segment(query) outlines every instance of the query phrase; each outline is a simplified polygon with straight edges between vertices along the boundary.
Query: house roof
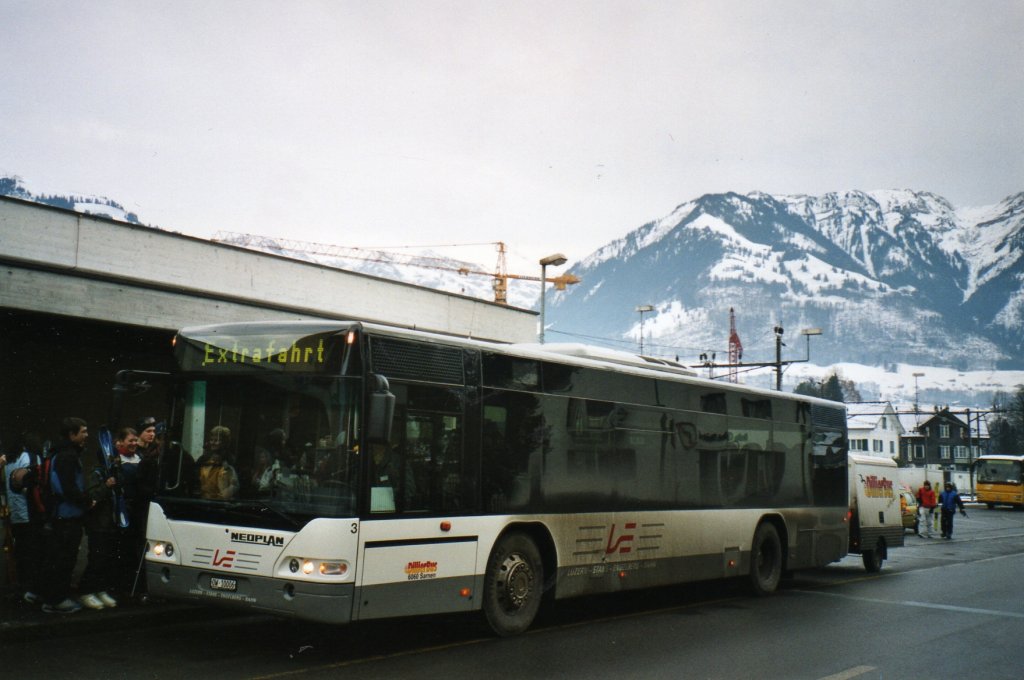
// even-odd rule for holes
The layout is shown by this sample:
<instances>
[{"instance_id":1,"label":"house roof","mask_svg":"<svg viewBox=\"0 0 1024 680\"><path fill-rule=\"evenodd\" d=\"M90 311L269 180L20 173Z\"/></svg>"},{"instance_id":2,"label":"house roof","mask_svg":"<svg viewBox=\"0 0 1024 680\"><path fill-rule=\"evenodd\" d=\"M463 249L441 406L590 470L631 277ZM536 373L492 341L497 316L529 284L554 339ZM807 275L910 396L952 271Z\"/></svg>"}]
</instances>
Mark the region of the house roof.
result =
<instances>
[{"instance_id":1,"label":"house roof","mask_svg":"<svg viewBox=\"0 0 1024 680\"><path fill-rule=\"evenodd\" d=\"M889 401L878 401L876 402L850 402L846 404L847 410L847 425L849 430L873 430L877 428L880 419L884 416L895 417L897 414ZM900 435L900 428L895 428Z\"/></svg>"},{"instance_id":2,"label":"house roof","mask_svg":"<svg viewBox=\"0 0 1024 680\"><path fill-rule=\"evenodd\" d=\"M968 426L964 418L959 414L942 411L937 412L931 411L922 413L899 413L898 418L904 430L904 436L921 436L915 430L919 427L923 427L940 416L942 421L958 424L963 427ZM977 419L972 411L970 424L972 437L985 438L989 437L988 421L984 418Z\"/></svg>"}]
</instances>

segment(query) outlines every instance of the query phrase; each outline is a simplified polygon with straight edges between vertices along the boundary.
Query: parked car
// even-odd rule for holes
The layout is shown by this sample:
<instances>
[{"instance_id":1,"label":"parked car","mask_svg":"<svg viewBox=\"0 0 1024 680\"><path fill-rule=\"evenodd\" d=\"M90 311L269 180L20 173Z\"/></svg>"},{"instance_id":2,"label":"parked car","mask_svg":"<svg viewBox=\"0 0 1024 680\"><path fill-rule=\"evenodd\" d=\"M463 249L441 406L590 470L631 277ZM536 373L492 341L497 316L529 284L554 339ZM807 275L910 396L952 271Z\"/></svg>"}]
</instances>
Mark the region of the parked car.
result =
<instances>
[{"instance_id":1,"label":"parked car","mask_svg":"<svg viewBox=\"0 0 1024 680\"><path fill-rule=\"evenodd\" d=\"M919 527L918 504L915 494L907 487L900 488L900 501L902 517L902 522L904 529L911 528L915 534L919 534Z\"/></svg>"}]
</instances>

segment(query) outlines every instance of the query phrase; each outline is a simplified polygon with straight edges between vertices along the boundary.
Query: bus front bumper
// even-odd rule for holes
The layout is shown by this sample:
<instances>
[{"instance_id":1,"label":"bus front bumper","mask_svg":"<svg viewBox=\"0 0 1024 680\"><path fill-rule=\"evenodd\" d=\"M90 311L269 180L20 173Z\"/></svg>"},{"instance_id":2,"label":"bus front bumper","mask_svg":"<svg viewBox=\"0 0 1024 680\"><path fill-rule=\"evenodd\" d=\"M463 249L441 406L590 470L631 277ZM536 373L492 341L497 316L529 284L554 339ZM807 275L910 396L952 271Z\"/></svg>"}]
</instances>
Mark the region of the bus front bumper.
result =
<instances>
[{"instance_id":1,"label":"bus front bumper","mask_svg":"<svg viewBox=\"0 0 1024 680\"><path fill-rule=\"evenodd\" d=\"M175 565L157 564L146 562L148 593L153 597L259 611L309 620L337 624L350 623L352 619L354 588L352 583L326 584L284 580L250 575L231 574Z\"/></svg>"}]
</instances>

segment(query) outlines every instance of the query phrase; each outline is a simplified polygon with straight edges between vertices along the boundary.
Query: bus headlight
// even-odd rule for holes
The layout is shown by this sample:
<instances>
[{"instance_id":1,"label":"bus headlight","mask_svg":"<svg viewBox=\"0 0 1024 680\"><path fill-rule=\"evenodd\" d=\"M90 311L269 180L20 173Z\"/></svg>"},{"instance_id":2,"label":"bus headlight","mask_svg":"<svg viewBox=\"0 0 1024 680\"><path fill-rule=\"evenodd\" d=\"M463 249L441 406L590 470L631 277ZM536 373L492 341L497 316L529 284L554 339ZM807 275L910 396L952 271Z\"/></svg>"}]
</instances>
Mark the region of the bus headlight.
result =
<instances>
[{"instance_id":1,"label":"bus headlight","mask_svg":"<svg viewBox=\"0 0 1024 680\"><path fill-rule=\"evenodd\" d=\"M279 573L283 575L296 576L294 575L311 576L316 580L320 577L327 577L333 579L339 578L344 579L349 573L349 563L344 560L335 560L294 557L286 557L281 564Z\"/></svg>"},{"instance_id":2,"label":"bus headlight","mask_svg":"<svg viewBox=\"0 0 1024 680\"><path fill-rule=\"evenodd\" d=\"M319 569L320 574L327 576L343 576L347 573L348 567L347 563L343 562L320 562Z\"/></svg>"},{"instance_id":3,"label":"bus headlight","mask_svg":"<svg viewBox=\"0 0 1024 680\"><path fill-rule=\"evenodd\" d=\"M160 558L164 557L169 558L173 557L175 550L173 544L167 542L157 541L151 544L151 550L154 556Z\"/></svg>"}]
</instances>

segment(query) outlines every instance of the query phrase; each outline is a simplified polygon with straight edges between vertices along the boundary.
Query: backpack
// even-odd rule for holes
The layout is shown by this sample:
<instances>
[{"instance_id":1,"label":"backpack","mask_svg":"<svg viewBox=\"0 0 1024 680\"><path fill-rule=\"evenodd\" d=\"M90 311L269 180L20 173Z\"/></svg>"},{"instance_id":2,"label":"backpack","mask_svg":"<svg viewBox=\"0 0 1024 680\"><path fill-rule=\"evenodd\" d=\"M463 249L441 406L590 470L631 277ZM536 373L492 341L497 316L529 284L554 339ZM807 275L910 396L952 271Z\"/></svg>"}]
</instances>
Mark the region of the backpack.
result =
<instances>
[{"instance_id":1,"label":"backpack","mask_svg":"<svg viewBox=\"0 0 1024 680\"><path fill-rule=\"evenodd\" d=\"M51 482L51 475L52 457L45 454L41 456L37 453L29 452L29 466L12 471L9 478L10 488L15 493L24 494L28 501L30 516L47 520L52 518L56 503Z\"/></svg>"}]
</instances>

